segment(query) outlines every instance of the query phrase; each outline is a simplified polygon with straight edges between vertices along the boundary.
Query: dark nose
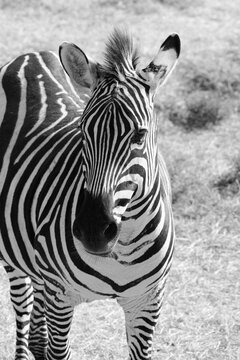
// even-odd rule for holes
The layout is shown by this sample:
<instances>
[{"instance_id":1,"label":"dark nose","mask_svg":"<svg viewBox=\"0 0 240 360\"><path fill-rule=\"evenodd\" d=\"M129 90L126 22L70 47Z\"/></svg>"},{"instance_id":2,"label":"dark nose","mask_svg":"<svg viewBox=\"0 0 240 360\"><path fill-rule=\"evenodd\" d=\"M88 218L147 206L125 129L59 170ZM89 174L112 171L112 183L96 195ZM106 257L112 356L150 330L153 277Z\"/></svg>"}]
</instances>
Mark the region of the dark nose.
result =
<instances>
[{"instance_id":1,"label":"dark nose","mask_svg":"<svg viewBox=\"0 0 240 360\"><path fill-rule=\"evenodd\" d=\"M113 203L112 194L105 194L98 197L95 197L85 190L84 194L84 198L79 211L73 225L73 233L76 238L81 241L87 251L94 253L105 253L109 252L115 243L120 229L120 225L112 215Z\"/></svg>"},{"instance_id":2,"label":"dark nose","mask_svg":"<svg viewBox=\"0 0 240 360\"><path fill-rule=\"evenodd\" d=\"M105 237L106 241L110 241L114 239L117 235L118 231L118 226L115 220L114 220L110 222L106 227L103 232L103 236Z\"/></svg>"},{"instance_id":3,"label":"dark nose","mask_svg":"<svg viewBox=\"0 0 240 360\"><path fill-rule=\"evenodd\" d=\"M109 224L104 223L102 226L97 226L94 231L95 224L92 224L93 229L90 229L91 224L87 225L86 222L83 227L83 223L82 220L79 215L74 222L73 228L73 232L76 237L80 240L84 242L84 239L90 238L89 241L90 243L94 237L99 238L98 242L102 241L103 242L107 242L111 241L116 238L116 237L118 233L118 225L115 220L110 221Z\"/></svg>"}]
</instances>

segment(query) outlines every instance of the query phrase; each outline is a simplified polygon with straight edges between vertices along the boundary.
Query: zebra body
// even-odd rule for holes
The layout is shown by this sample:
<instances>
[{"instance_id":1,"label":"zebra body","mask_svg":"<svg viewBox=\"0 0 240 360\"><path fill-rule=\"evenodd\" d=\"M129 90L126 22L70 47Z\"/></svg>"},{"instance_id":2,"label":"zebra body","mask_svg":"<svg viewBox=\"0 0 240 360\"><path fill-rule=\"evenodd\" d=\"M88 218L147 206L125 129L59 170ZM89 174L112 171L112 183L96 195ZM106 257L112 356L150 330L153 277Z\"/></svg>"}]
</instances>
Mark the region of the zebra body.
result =
<instances>
[{"instance_id":1,"label":"zebra body","mask_svg":"<svg viewBox=\"0 0 240 360\"><path fill-rule=\"evenodd\" d=\"M153 118L153 96L158 86L171 71L179 54L180 47L179 38L175 35L169 37L162 46L159 53L152 63L140 72L136 72L136 56L130 39L127 35L116 31L108 44L105 65L96 64L88 60L83 52L72 44L64 43L60 49L61 66L57 56L52 52L31 53L19 57L3 67L0 73L0 167L0 207L0 256L10 279L11 287L11 298L16 312L17 330L16 359L28 359L29 348L37 359L70 359L68 337L74 306L80 302L106 298L115 298L124 309L126 320L126 328L130 359L151 359L152 334L159 314L167 274L171 265L174 237L169 181L164 162L158 152L156 144L156 122Z\"/></svg>"}]
</instances>

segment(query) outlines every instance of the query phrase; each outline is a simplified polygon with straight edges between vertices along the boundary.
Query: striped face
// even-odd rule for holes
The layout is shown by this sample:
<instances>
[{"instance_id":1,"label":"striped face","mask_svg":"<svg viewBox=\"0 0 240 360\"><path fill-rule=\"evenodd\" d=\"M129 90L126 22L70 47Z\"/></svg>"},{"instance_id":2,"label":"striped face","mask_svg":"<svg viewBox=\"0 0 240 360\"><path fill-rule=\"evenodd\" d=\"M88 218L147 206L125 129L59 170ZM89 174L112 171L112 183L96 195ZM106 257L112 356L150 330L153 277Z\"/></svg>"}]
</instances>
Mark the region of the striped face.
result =
<instances>
[{"instance_id":1,"label":"striped face","mask_svg":"<svg viewBox=\"0 0 240 360\"><path fill-rule=\"evenodd\" d=\"M116 241L120 231L122 217L129 203L140 196L147 192L146 179L146 169L149 169L148 159L149 147L149 135L152 116L152 106L149 96L149 87L135 79L125 79L122 83L114 78L101 81L95 90L91 99L84 112L80 127L83 137L83 169L85 184L85 199L81 210L75 222L75 235L80 239L82 228L87 235L91 233L92 224L99 225L99 230L84 242L86 247L95 238L94 244L100 245L100 235L103 230L104 237L107 236L107 244L104 238L100 248L107 254ZM97 250L93 248L93 252Z\"/></svg>"},{"instance_id":2,"label":"striped face","mask_svg":"<svg viewBox=\"0 0 240 360\"><path fill-rule=\"evenodd\" d=\"M94 92L93 96L84 113L81 124L81 129L83 136L83 168L86 182L85 185L86 190L96 197L106 194L111 193L115 194L118 186L123 190L134 189L140 185L136 177L142 175L144 168L137 171L136 167L141 159L146 157L146 140L151 122L152 116L152 106L149 99L148 92L148 88L135 79L126 80L121 84L117 79L103 80ZM122 185L125 181L126 185Z\"/></svg>"},{"instance_id":3,"label":"striped face","mask_svg":"<svg viewBox=\"0 0 240 360\"><path fill-rule=\"evenodd\" d=\"M96 64L88 60L85 54L74 45L64 43L60 49L60 58L65 69L77 89L82 86L92 89L92 95L84 111L80 125L83 147L82 153L83 159L84 191L83 200L73 226L73 233L81 242L89 253L107 256L111 253L121 231L121 223L127 215L126 210L130 203L142 201L148 196L154 186L158 171L157 158L157 147L155 139L156 124L153 118L153 97L158 87L165 79L172 69L178 56L179 38L175 35L170 37L156 57L145 69L137 70L137 62L138 56L132 45L131 39L126 35L116 32L111 39L107 47L105 65ZM161 52L163 59L163 65L161 61Z\"/></svg>"}]
</instances>

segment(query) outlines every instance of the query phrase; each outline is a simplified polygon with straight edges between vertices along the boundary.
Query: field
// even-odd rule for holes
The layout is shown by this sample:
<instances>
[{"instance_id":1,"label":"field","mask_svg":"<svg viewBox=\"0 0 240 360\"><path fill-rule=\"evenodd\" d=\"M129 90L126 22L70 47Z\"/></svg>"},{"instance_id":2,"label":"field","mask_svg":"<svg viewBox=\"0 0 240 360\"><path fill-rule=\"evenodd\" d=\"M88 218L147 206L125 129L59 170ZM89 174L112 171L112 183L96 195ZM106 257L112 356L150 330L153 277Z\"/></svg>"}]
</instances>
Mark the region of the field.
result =
<instances>
[{"instance_id":1,"label":"field","mask_svg":"<svg viewBox=\"0 0 240 360\"><path fill-rule=\"evenodd\" d=\"M166 297L154 342L153 360L240 360L240 101L240 53L239 48L240 26L240 0L226 1L174 0L70 0L66 2L62 0L18 0L14 1L0 0L0 65L17 55L34 50L57 50L60 43L65 40L75 42L89 55L98 60L104 47L104 41L115 25L128 27L141 47L145 59L151 60L168 33L178 32L182 41L182 50L180 60L172 76L156 97L156 108L159 119L158 139L160 149L166 160L172 181L173 201L177 240L173 265L168 281ZM123 313L112 300L81 305L76 309L71 336L74 360L98 360L103 359L118 360L127 359ZM13 360L14 348L14 316L9 300L7 279L1 267L0 296L0 360Z\"/></svg>"}]
</instances>

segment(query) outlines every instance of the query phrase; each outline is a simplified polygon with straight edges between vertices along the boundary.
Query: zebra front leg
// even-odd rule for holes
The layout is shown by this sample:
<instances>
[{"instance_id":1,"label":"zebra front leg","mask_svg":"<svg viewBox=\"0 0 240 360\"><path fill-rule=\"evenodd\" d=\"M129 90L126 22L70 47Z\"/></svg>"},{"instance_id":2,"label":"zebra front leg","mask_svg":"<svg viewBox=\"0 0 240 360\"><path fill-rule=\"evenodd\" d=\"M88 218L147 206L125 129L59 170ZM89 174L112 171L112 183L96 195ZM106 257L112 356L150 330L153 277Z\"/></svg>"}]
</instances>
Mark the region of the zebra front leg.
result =
<instances>
[{"instance_id":1,"label":"zebra front leg","mask_svg":"<svg viewBox=\"0 0 240 360\"><path fill-rule=\"evenodd\" d=\"M63 292L59 288L59 292L56 291L56 287L51 284L47 284L45 287L45 306L47 323L48 333L48 343L46 360L69 360L71 356L70 348L69 343L69 333L71 325L73 314L73 307L68 301Z\"/></svg>"},{"instance_id":2,"label":"zebra front leg","mask_svg":"<svg viewBox=\"0 0 240 360\"><path fill-rule=\"evenodd\" d=\"M16 319L16 341L15 360L29 360L28 343L29 331L30 319L33 303L33 288L31 283L31 279L18 269L15 269L5 263L4 267L8 275L10 283L10 292L11 300L13 307L15 311Z\"/></svg>"},{"instance_id":3,"label":"zebra front leg","mask_svg":"<svg viewBox=\"0 0 240 360\"><path fill-rule=\"evenodd\" d=\"M122 298L118 299L119 304L121 305L124 311L125 315L126 329L126 333L129 350L129 360L151 360L152 342L154 330L160 313L163 297L164 290L164 286L161 287L155 288L146 294L138 297L126 298Z\"/></svg>"},{"instance_id":4,"label":"zebra front leg","mask_svg":"<svg viewBox=\"0 0 240 360\"><path fill-rule=\"evenodd\" d=\"M32 280L32 284L34 289L34 299L33 308L31 316L30 326L29 341L29 349L35 357L35 360L42 360L46 359L47 346L48 340L47 325L45 313L45 292L44 283L40 283Z\"/></svg>"}]
</instances>

